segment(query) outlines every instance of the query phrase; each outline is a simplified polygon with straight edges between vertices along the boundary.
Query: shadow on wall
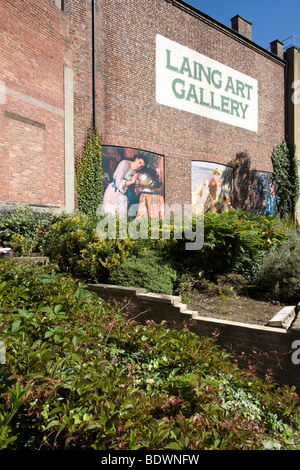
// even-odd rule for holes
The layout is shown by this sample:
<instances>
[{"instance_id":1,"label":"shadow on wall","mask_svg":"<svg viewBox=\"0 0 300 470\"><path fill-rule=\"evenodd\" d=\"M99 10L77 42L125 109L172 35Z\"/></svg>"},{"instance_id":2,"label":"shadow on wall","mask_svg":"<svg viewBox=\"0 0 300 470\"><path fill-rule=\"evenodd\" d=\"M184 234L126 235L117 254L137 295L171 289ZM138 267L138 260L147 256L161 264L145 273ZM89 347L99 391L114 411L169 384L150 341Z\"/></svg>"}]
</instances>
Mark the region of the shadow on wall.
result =
<instances>
[{"instance_id":1,"label":"shadow on wall","mask_svg":"<svg viewBox=\"0 0 300 470\"><path fill-rule=\"evenodd\" d=\"M233 170L233 207L236 209L240 209L264 216L274 216L277 212L277 194L278 186L274 178L273 173L267 171L251 170L251 161L246 151L236 154L235 158L231 163Z\"/></svg>"},{"instance_id":2,"label":"shadow on wall","mask_svg":"<svg viewBox=\"0 0 300 470\"><path fill-rule=\"evenodd\" d=\"M226 165L205 161L191 161L192 189L192 204L203 212L228 212L233 208L255 213L255 214L267 216L274 216L277 211L277 191L278 187L274 179L273 173L267 171L251 169L251 161L247 152L243 151L236 154L235 158Z\"/></svg>"},{"instance_id":3,"label":"shadow on wall","mask_svg":"<svg viewBox=\"0 0 300 470\"><path fill-rule=\"evenodd\" d=\"M241 152L237 153L235 158L230 165L233 169L233 205L236 209L240 209L249 211L253 208L253 204L254 198L252 184L252 179L251 162L247 152Z\"/></svg>"}]
</instances>

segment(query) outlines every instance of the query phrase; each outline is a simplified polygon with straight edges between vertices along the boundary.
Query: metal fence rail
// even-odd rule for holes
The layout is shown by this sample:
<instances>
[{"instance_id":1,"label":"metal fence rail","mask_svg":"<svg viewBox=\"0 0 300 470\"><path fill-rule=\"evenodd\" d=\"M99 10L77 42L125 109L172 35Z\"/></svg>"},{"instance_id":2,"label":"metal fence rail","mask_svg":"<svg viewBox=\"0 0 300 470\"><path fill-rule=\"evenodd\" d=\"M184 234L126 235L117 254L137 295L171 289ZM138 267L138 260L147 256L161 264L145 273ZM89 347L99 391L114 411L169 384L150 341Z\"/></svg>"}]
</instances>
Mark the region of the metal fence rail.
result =
<instances>
[{"instance_id":1,"label":"metal fence rail","mask_svg":"<svg viewBox=\"0 0 300 470\"><path fill-rule=\"evenodd\" d=\"M298 38L298 37L294 35L287 38L282 41L284 45L284 48L285 50L291 47L295 47L299 49L300 49L300 38Z\"/></svg>"}]
</instances>

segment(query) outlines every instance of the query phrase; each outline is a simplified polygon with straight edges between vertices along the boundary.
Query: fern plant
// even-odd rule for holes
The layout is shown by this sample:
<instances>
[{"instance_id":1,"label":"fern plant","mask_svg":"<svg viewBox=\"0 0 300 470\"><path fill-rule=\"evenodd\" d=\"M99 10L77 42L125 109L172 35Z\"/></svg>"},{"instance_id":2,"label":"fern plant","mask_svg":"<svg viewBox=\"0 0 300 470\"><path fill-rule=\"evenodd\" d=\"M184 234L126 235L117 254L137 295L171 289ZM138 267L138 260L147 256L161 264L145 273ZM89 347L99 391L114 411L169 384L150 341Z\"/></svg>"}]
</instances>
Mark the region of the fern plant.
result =
<instances>
[{"instance_id":1,"label":"fern plant","mask_svg":"<svg viewBox=\"0 0 300 470\"><path fill-rule=\"evenodd\" d=\"M102 178L102 166L101 143L99 135L97 130L94 130L92 126L85 144L81 160L78 163L75 170L76 174L76 184L78 207L80 211L89 216L95 216L98 207L102 200L103 185Z\"/></svg>"}]
</instances>

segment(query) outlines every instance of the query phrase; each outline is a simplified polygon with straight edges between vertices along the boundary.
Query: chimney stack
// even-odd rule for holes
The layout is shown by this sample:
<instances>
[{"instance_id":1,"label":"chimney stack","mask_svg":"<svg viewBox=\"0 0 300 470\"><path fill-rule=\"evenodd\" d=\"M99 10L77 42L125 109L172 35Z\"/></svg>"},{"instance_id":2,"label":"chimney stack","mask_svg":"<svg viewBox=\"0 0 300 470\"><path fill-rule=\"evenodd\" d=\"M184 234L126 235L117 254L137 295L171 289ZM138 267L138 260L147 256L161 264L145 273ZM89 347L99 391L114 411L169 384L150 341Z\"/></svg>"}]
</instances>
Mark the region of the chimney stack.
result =
<instances>
[{"instance_id":1,"label":"chimney stack","mask_svg":"<svg viewBox=\"0 0 300 470\"><path fill-rule=\"evenodd\" d=\"M283 58L284 54L283 53L283 43L277 39L277 40L272 41L270 44L271 52L281 58Z\"/></svg>"},{"instance_id":2,"label":"chimney stack","mask_svg":"<svg viewBox=\"0 0 300 470\"><path fill-rule=\"evenodd\" d=\"M252 23L245 19L239 15L237 15L231 19L231 28L252 41Z\"/></svg>"}]
</instances>

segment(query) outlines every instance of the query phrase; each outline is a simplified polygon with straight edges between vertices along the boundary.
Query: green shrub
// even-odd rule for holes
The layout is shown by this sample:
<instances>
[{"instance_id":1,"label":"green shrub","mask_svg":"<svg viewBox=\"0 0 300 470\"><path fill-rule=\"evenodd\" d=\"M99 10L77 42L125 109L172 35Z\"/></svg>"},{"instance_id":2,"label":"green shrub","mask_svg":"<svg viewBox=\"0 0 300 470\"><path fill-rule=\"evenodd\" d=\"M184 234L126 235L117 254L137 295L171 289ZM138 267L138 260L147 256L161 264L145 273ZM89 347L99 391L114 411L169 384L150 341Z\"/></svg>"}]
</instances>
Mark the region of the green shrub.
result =
<instances>
[{"instance_id":1,"label":"green shrub","mask_svg":"<svg viewBox=\"0 0 300 470\"><path fill-rule=\"evenodd\" d=\"M255 263L262 259L263 255L273 247L278 245L290 236L288 231L284 230L279 220L274 217L265 217L240 210L232 210L234 211L219 213L209 212L204 215L204 244L201 250L188 252L185 251L183 246L179 255L175 252L173 257L180 261L184 270L202 271L206 277L214 277L219 275L234 272L245 275L251 275Z\"/></svg>"},{"instance_id":2,"label":"green shrub","mask_svg":"<svg viewBox=\"0 0 300 470\"><path fill-rule=\"evenodd\" d=\"M6 364L0 366L0 449L16 450L198 450L213 449L228 450L280 448L293 449L297 435L299 398L288 388L278 389L256 377L251 371L239 371L231 357L215 346L212 339L198 337L186 329L172 329L150 322L144 326L125 318L121 310L111 308L65 274L57 274L49 267L36 267L32 265L16 265L12 259L0 262L0 336L6 347Z\"/></svg>"},{"instance_id":3,"label":"green shrub","mask_svg":"<svg viewBox=\"0 0 300 470\"><path fill-rule=\"evenodd\" d=\"M178 239L174 237L174 223L170 222L170 239L162 239L162 222L160 226L159 239L150 238L150 221L148 226L149 236L144 239L99 239L96 230L100 217L92 217L77 211L71 214L36 214L27 208L23 209L17 208L9 214L0 216L0 233L5 241L9 242L17 254L28 254L34 251L40 251L51 259L61 271L79 275L94 282L108 282L110 272L120 266L109 282L122 282L135 286L143 285L151 290L170 293L172 284L175 288L180 279L188 273L192 275L202 272L207 278L215 278L220 275L234 272L248 276L252 276L254 266L263 259L264 254L280 244L289 237L291 232L283 228L281 222L273 217L264 217L239 210L221 214L209 213L204 214L204 246L198 251L187 251L183 226L182 237ZM143 266L145 250L151 252L150 270L152 274ZM125 262L130 255L131 259L122 269L121 264ZM161 273L165 270L165 280ZM144 276L145 280L140 279Z\"/></svg>"},{"instance_id":4,"label":"green shrub","mask_svg":"<svg viewBox=\"0 0 300 470\"><path fill-rule=\"evenodd\" d=\"M44 233L48 228L50 224L49 215L35 212L28 206L22 207L17 206L6 214L0 213L0 239L5 245L14 247L17 253L26 254L33 250L38 251L40 248L41 241Z\"/></svg>"},{"instance_id":5,"label":"green shrub","mask_svg":"<svg viewBox=\"0 0 300 470\"><path fill-rule=\"evenodd\" d=\"M79 212L75 212L53 224L45 236L45 240L43 246L43 253L49 256L52 262L56 264L59 270L63 272L68 272L83 277L94 282L106 282L110 271L124 262L129 255L134 242L128 239L99 239L96 233L96 227L99 220L97 217L90 217Z\"/></svg>"},{"instance_id":6,"label":"green shrub","mask_svg":"<svg viewBox=\"0 0 300 470\"><path fill-rule=\"evenodd\" d=\"M170 394L175 396L179 399L178 403L178 407L182 413L186 416L190 416L195 413L195 410L197 406L197 384L200 383L199 375L192 373L184 374L179 376L171 377L170 379L163 383L162 388Z\"/></svg>"},{"instance_id":7,"label":"green shrub","mask_svg":"<svg viewBox=\"0 0 300 470\"><path fill-rule=\"evenodd\" d=\"M171 265L176 271L178 276L184 276L187 272L197 274L200 270L205 276L214 278L219 275L235 272L241 274L251 276L256 263L262 259L265 253L274 247L279 245L290 236L290 232L282 226L282 222L275 217L267 217L240 210L234 210L220 214L211 212L204 213L204 244L200 250L186 250L186 239L183 226L181 231L182 238L174 238L174 226L171 219L170 230L170 239L163 239L160 232L158 239L154 240L149 237L143 240L135 240L131 253L138 258L143 250L151 250L167 265ZM193 223L193 230L196 231L196 223L194 218Z\"/></svg>"},{"instance_id":8,"label":"green shrub","mask_svg":"<svg viewBox=\"0 0 300 470\"><path fill-rule=\"evenodd\" d=\"M60 214L35 212L28 206L18 206L6 213L0 213L0 241L4 244L13 248L16 254L21 255L26 255L34 252L38 252L42 251L45 243L45 235L50 230L53 224L68 217L68 214L64 213L58 213Z\"/></svg>"},{"instance_id":9,"label":"green shrub","mask_svg":"<svg viewBox=\"0 0 300 470\"><path fill-rule=\"evenodd\" d=\"M56 262L60 270L78 274L96 282L107 282L109 273L119 266L118 270L110 275L109 282L122 283L133 286L142 286L158 292L171 292L171 286L176 286L179 279L187 273L196 274L200 271L207 277L214 277L232 272L250 276L256 263L262 259L265 252L280 244L291 235L283 229L281 224L275 217L264 217L240 211L233 211L229 213L207 213L204 217L204 246L198 251L186 251L186 241L182 227L182 238L174 238L174 224L170 224L170 239L163 239L160 231L159 238L153 240L150 236L134 240L126 239L101 240L97 237L96 228L100 218L87 216L81 213L75 213L59 219L56 223L52 223L43 239L43 252ZM144 256L149 256L149 269L145 268ZM121 265L130 255L130 258L122 268Z\"/></svg>"},{"instance_id":10,"label":"green shrub","mask_svg":"<svg viewBox=\"0 0 300 470\"><path fill-rule=\"evenodd\" d=\"M60 220L52 225L46 234L43 246L43 253L49 256L52 262L56 263L61 271L65 271L73 273L75 272L77 264L81 251L85 249L95 236L96 220L84 214L75 212Z\"/></svg>"},{"instance_id":11,"label":"green shrub","mask_svg":"<svg viewBox=\"0 0 300 470\"><path fill-rule=\"evenodd\" d=\"M300 302L300 233L296 234L289 240L276 249L274 249L266 255L262 262L258 267L254 277L254 284L259 290L267 294L273 298L285 302Z\"/></svg>"},{"instance_id":12,"label":"green shrub","mask_svg":"<svg viewBox=\"0 0 300 470\"><path fill-rule=\"evenodd\" d=\"M125 286L129 286L142 287L147 289L147 291L169 294L173 293L177 277L175 270L152 251L147 251L140 252L140 256L131 256L122 264L111 272L109 276L109 283Z\"/></svg>"},{"instance_id":13,"label":"green shrub","mask_svg":"<svg viewBox=\"0 0 300 470\"><path fill-rule=\"evenodd\" d=\"M118 268L120 266L126 261L131 252L134 242L128 238L124 239L99 239L95 237L80 253L80 257L78 258L75 271L80 276L87 280L91 280L93 282L108 282L109 276L111 271Z\"/></svg>"}]
</instances>

